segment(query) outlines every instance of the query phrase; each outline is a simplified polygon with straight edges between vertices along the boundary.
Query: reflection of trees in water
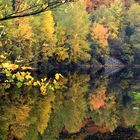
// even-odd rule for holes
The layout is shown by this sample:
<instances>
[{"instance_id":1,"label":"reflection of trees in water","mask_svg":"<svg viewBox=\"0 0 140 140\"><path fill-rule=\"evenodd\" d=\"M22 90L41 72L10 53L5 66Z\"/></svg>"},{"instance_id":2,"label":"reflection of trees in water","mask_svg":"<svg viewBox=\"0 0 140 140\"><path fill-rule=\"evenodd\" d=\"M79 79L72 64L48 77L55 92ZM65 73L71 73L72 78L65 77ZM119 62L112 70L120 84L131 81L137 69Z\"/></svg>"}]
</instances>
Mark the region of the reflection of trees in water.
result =
<instances>
[{"instance_id":1,"label":"reflection of trees in water","mask_svg":"<svg viewBox=\"0 0 140 140\"><path fill-rule=\"evenodd\" d=\"M127 73L113 76L109 78L105 77L100 77L90 88L90 92L88 97L90 109L91 110L89 115L95 123L91 124L91 122L88 130L85 126L85 131L81 132L77 135L72 135L68 138L69 140L73 139L77 140L79 139L83 139L87 136L88 132L93 132L89 135L91 135L99 131L101 132L100 129L103 126L111 131L114 131L114 136L115 134L117 138L117 132L116 128L118 128L118 126L126 127L126 128L130 127L134 127L139 122L140 112L139 110L134 110L133 108L134 106L131 101L133 98L132 92L135 91L139 91L140 83L140 81L134 79L134 75L132 71ZM102 102L104 98L104 102L105 102L103 106L98 106L98 110L93 104L94 103L98 103L98 101ZM108 133L108 137L111 136L111 133ZM99 138L103 137L100 132L100 136ZM95 124L99 126L95 128ZM131 134L133 130L130 130ZM105 96L100 96L100 95L104 95ZM129 133L129 128L128 131L127 133ZM123 129L122 128L122 132L123 132Z\"/></svg>"},{"instance_id":2,"label":"reflection of trees in water","mask_svg":"<svg viewBox=\"0 0 140 140\"><path fill-rule=\"evenodd\" d=\"M139 117L139 110L133 110L133 104L130 103L124 104L124 98L128 95L132 98L131 92L139 90L139 86L140 82L133 79L133 73L129 73L126 75L122 75L122 78L116 77L110 77L110 78L102 76L93 84L89 84L90 76L85 74L81 75L75 74L69 74L68 76L64 81L64 88L60 91L61 90L56 91L55 96L53 94L42 97L39 94L39 90L31 88L26 88L18 89L14 87L7 91L7 85L0 84L1 93L0 98L0 139L4 140L8 137L14 137L23 139L28 140L37 140L41 139L48 140L56 140L59 136L60 132L73 133L80 131L81 127L84 127L86 118L91 118L94 123L94 130L97 125L96 132L103 127L112 131L117 128L118 125L127 127L132 126L138 123ZM83 137L86 135L81 133L81 136ZM123 76L128 77L127 79L124 79ZM92 126L92 122L90 125Z\"/></svg>"},{"instance_id":3,"label":"reflection of trees in water","mask_svg":"<svg viewBox=\"0 0 140 140\"><path fill-rule=\"evenodd\" d=\"M101 126L103 124L111 131L113 131L118 125L119 117L118 119L118 114L117 110L118 111L116 107L115 97L111 96L108 96L106 100L106 102L104 108L100 109L96 111L92 111L91 114L92 118L96 123L97 124Z\"/></svg>"},{"instance_id":4,"label":"reflection of trees in water","mask_svg":"<svg viewBox=\"0 0 140 140\"><path fill-rule=\"evenodd\" d=\"M26 133L26 122L29 116L30 108L28 106L24 105L20 105L19 107L12 105L7 108L5 108L5 112L7 113L2 114L1 119L1 127L0 125L1 134L0 134L3 139L7 137L7 135L9 135L8 137L12 137L14 136L20 138L22 138ZM8 131L9 128L9 133Z\"/></svg>"},{"instance_id":5,"label":"reflection of trees in water","mask_svg":"<svg viewBox=\"0 0 140 140\"><path fill-rule=\"evenodd\" d=\"M90 86L91 91L90 89L89 99L90 109L93 110L97 110L105 105L106 93L107 88L108 84L108 79L103 77L102 79L102 77L98 80L97 80L95 84Z\"/></svg>"},{"instance_id":6,"label":"reflection of trees in water","mask_svg":"<svg viewBox=\"0 0 140 140\"><path fill-rule=\"evenodd\" d=\"M94 85L94 86L95 87L91 88L95 90L90 92L92 93L89 94L89 103L91 111L91 116L94 121L101 126L104 124L106 127L113 131L117 126L118 124L118 117L116 105L115 96L109 95L108 90L109 79L106 77L101 77Z\"/></svg>"},{"instance_id":7,"label":"reflection of trees in water","mask_svg":"<svg viewBox=\"0 0 140 140\"><path fill-rule=\"evenodd\" d=\"M48 125L49 120L51 112L52 106L51 102L55 101L54 100L55 95L54 97L54 95L48 95L50 96L46 97L39 102L37 108L38 111L37 112L39 117L38 118L37 129L40 134L43 134Z\"/></svg>"},{"instance_id":8,"label":"reflection of trees in water","mask_svg":"<svg viewBox=\"0 0 140 140\"><path fill-rule=\"evenodd\" d=\"M28 140L37 140L41 138L41 136L45 131L48 126L48 124L50 120L50 115L52 111L52 107L55 97L53 94L51 95L49 95L45 97L39 99L34 105L31 112L30 111L30 115L29 120L30 124L28 128L28 132L26 134L24 138Z\"/></svg>"},{"instance_id":9,"label":"reflection of trees in water","mask_svg":"<svg viewBox=\"0 0 140 140\"><path fill-rule=\"evenodd\" d=\"M8 135L8 128L9 130L9 137L14 137L20 139L34 139L45 138L49 140L57 138L64 127L67 131L72 132L79 131L83 123L83 120L86 114L87 110L87 105L84 96L88 89L88 85L87 83L89 79L88 75L83 75L79 76L76 74L72 75L71 75L67 78L70 80L65 80L65 84L70 86L69 87L69 88L61 91L57 91L56 95L56 99L54 95L49 95L45 97L38 97L38 91L32 89L16 89L13 86L13 90L8 91L7 96L1 97L0 102L1 106L0 107L1 113L0 117L0 121L2 125L0 127L1 132L1 136L4 140ZM0 87L4 89L3 90L2 96L5 92L5 87ZM27 92L24 94L23 96L23 92ZM4 101L2 101L3 99L4 97ZM10 130L9 128L10 125Z\"/></svg>"},{"instance_id":10,"label":"reflection of trees in water","mask_svg":"<svg viewBox=\"0 0 140 140\"><path fill-rule=\"evenodd\" d=\"M61 94L57 94L55 102L53 108L53 112L47 129L46 130L45 134L45 138L49 140L54 139L59 136L59 134L62 130L63 129L66 131L71 132L75 132L79 131L82 126L84 118L86 117L87 107L86 101L84 97L85 94L83 93L87 92L88 88L86 87L88 86L87 83L89 79L88 75L83 75L79 76L75 74L68 77L69 81L67 84L69 85L69 87L67 91L63 91L63 93Z\"/></svg>"},{"instance_id":11,"label":"reflection of trees in water","mask_svg":"<svg viewBox=\"0 0 140 140\"><path fill-rule=\"evenodd\" d=\"M67 117L65 119L65 123L64 121L65 127L69 132L75 132L79 130L82 126L83 122L83 120L86 116L87 108L86 98L85 100L84 96L88 89L88 85L89 77L88 75L80 75L82 76L76 75L75 74L70 77L72 81L72 85L71 86L66 94L71 95L70 99L64 101L64 106L66 106L65 110L66 112Z\"/></svg>"},{"instance_id":12,"label":"reflection of trees in water","mask_svg":"<svg viewBox=\"0 0 140 140\"><path fill-rule=\"evenodd\" d=\"M90 106L92 119L98 124L101 126L103 124L112 131L119 125L129 127L133 126L137 124L139 119L139 111L133 109L132 98L131 92L136 90L138 87L138 81L135 81L135 79L133 79L133 74L132 72L128 72L119 76L118 75L113 77L113 76L108 79L106 76L106 78L104 77L99 78L92 88L91 89L89 96L89 104ZM136 86L137 85L135 89L134 87L134 82ZM128 116L132 115L131 116L131 117Z\"/></svg>"},{"instance_id":13,"label":"reflection of trees in water","mask_svg":"<svg viewBox=\"0 0 140 140\"><path fill-rule=\"evenodd\" d=\"M13 89L10 89L7 93L7 95L1 97L0 100L0 135L2 140L5 139L6 139L6 137L14 137L23 138L26 134L28 127L28 126L30 123L28 120L28 119L30 116L30 112L34 103L36 99L36 95L35 97L33 94L34 91L32 89L32 93L30 90L26 90L26 94L25 96L21 94L22 90L18 89L17 89L13 87ZM4 86L3 88L5 88Z\"/></svg>"}]
</instances>

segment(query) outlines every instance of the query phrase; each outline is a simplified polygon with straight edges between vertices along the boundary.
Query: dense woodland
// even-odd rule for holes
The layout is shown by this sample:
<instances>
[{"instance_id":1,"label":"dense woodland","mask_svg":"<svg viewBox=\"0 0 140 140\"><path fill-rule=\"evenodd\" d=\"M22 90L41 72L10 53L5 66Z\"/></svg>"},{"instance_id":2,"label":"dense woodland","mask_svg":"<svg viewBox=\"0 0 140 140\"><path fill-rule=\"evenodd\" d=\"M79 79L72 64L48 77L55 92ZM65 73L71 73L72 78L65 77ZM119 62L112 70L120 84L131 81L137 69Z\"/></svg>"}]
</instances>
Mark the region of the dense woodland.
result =
<instances>
[{"instance_id":1,"label":"dense woodland","mask_svg":"<svg viewBox=\"0 0 140 140\"><path fill-rule=\"evenodd\" d=\"M139 64L140 54L139 35L140 37L140 21L139 23L140 15L140 11L139 13L140 6L137 1L130 0L126 1L120 0L105 0L101 1L95 0L88 0L64 3L63 5L54 7L52 9L41 12L41 10L39 14L31 16L27 15L25 17L21 17L20 13L22 10L24 15L24 9L30 9L30 1L15 1L15 5L13 6L11 1L0 0L0 4L1 8L0 13L0 20L1 18L0 27L0 61L15 64L22 66L30 66L43 69L44 67L46 70L48 65L52 65L57 68L60 64L65 65L87 64L92 66L99 65L104 65L106 57L111 56L118 59L125 64ZM12 12L11 16L17 15L17 18L10 19L10 14L13 9L16 13ZM38 0L38 4L44 1Z\"/></svg>"},{"instance_id":2,"label":"dense woodland","mask_svg":"<svg viewBox=\"0 0 140 140\"><path fill-rule=\"evenodd\" d=\"M61 0L0 0L0 140L63 140L83 139L97 132L104 133L112 133L118 126L133 129L137 135L133 136L130 132L132 138L140 137L137 132L140 131L140 82L139 69L134 71L126 69L121 73L117 73L112 76L108 71L112 66L117 64L117 69L120 65L127 66L140 65L140 0ZM108 63L107 61L113 59L113 61ZM120 134L116 136L121 139ZM88 122L91 122L88 127ZM118 61L116 64L112 63Z\"/></svg>"}]
</instances>

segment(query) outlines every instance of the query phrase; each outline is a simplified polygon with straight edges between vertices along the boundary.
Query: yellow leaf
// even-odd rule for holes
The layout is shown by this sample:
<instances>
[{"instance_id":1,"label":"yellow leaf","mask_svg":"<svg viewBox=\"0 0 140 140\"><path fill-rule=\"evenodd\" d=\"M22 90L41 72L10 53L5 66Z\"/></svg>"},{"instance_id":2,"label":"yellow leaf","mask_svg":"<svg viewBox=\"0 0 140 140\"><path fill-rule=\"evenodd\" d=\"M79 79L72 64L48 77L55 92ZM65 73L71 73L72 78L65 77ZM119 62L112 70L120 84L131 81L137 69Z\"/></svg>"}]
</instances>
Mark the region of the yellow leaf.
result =
<instances>
[{"instance_id":1,"label":"yellow leaf","mask_svg":"<svg viewBox=\"0 0 140 140\"><path fill-rule=\"evenodd\" d=\"M55 75L55 79L58 80L59 80L60 76L57 72Z\"/></svg>"}]
</instances>

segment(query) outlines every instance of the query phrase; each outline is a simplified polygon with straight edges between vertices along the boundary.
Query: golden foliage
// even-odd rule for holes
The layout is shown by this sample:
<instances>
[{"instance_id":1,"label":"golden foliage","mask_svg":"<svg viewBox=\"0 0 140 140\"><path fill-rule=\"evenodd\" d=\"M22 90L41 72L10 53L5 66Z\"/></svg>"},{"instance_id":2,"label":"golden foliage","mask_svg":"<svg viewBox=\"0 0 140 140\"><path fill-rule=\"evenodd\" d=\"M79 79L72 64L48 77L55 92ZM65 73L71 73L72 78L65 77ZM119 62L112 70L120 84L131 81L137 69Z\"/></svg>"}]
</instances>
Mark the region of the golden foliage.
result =
<instances>
[{"instance_id":1,"label":"golden foliage","mask_svg":"<svg viewBox=\"0 0 140 140\"><path fill-rule=\"evenodd\" d=\"M57 47L55 54L57 57L57 59L59 62L69 58L68 52L68 48L61 47Z\"/></svg>"},{"instance_id":2,"label":"golden foliage","mask_svg":"<svg viewBox=\"0 0 140 140\"><path fill-rule=\"evenodd\" d=\"M110 36L113 38L119 37L118 36L120 32L121 27L122 28L123 13L123 4L121 0L115 0L114 3L111 4L111 6L110 10L112 14L113 18L114 21L110 22L110 25L108 26L112 26L111 29L113 30L110 30Z\"/></svg>"},{"instance_id":3,"label":"golden foliage","mask_svg":"<svg viewBox=\"0 0 140 140\"><path fill-rule=\"evenodd\" d=\"M54 20L52 14L52 12L51 11L47 11L44 16L44 19L42 23L42 27L45 32L47 38L46 39L48 40L53 38L54 32L54 23L55 25Z\"/></svg>"},{"instance_id":4,"label":"golden foliage","mask_svg":"<svg viewBox=\"0 0 140 140\"><path fill-rule=\"evenodd\" d=\"M97 41L97 45L98 44L104 48L108 46L108 39L109 35L108 32L108 28L107 28L102 25L98 23L94 23L92 29L92 33L91 34L92 38L96 43Z\"/></svg>"},{"instance_id":5,"label":"golden foliage","mask_svg":"<svg viewBox=\"0 0 140 140\"><path fill-rule=\"evenodd\" d=\"M75 62L80 60L87 61L90 59L90 55L89 52L90 50L88 42L86 42L86 41L81 39L79 36L75 36L73 40L71 42L71 48L72 52L71 50L71 56L70 56L73 61L75 61Z\"/></svg>"},{"instance_id":6,"label":"golden foliage","mask_svg":"<svg viewBox=\"0 0 140 140\"><path fill-rule=\"evenodd\" d=\"M31 39L33 34L32 33L32 27L31 27L29 22L29 18L21 18L23 19L18 19L14 20L13 25L14 23L13 27L14 26L16 25L16 29L13 31L15 32L11 31L13 34L14 35L16 35L14 37L18 39L18 41L28 40ZM11 30L13 30L12 27Z\"/></svg>"},{"instance_id":7,"label":"golden foliage","mask_svg":"<svg viewBox=\"0 0 140 140\"><path fill-rule=\"evenodd\" d=\"M23 138L26 134L28 125L27 120L29 116L29 111L30 113L31 108L28 107L30 106L24 105L22 106L17 107L15 106L11 106L11 108L9 108L9 112L13 111L11 112L13 112L12 118L13 116L12 120L11 124L12 122L13 134L13 135L20 139L24 139Z\"/></svg>"},{"instance_id":8,"label":"golden foliage","mask_svg":"<svg viewBox=\"0 0 140 140\"><path fill-rule=\"evenodd\" d=\"M56 48L56 37L54 33L55 29L54 24L55 24L53 16L51 11L48 11L41 17L39 25L41 27L38 27L39 29L40 34L37 32L38 37L37 35L38 41L39 41L41 45L40 47L42 54L44 60L48 60L48 58L53 56L55 52Z\"/></svg>"},{"instance_id":9,"label":"golden foliage","mask_svg":"<svg viewBox=\"0 0 140 140\"><path fill-rule=\"evenodd\" d=\"M39 121L37 127L38 132L41 134L43 134L48 125L48 124L50 117L51 110L52 106L51 102L54 100L54 96L52 95L51 95L47 97L42 100L41 101L39 104L38 109Z\"/></svg>"}]
</instances>

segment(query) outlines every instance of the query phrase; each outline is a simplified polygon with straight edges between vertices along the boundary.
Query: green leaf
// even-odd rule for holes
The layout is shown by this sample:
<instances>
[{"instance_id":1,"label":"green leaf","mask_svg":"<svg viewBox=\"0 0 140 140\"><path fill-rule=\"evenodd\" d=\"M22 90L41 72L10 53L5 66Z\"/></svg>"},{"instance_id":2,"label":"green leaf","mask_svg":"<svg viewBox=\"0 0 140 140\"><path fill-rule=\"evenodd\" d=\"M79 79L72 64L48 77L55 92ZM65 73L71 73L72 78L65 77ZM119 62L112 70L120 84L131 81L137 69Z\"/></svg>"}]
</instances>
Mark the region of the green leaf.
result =
<instances>
[{"instance_id":1,"label":"green leaf","mask_svg":"<svg viewBox=\"0 0 140 140\"><path fill-rule=\"evenodd\" d=\"M23 84L21 82L17 82L16 84L18 88L22 87Z\"/></svg>"},{"instance_id":2,"label":"green leaf","mask_svg":"<svg viewBox=\"0 0 140 140\"><path fill-rule=\"evenodd\" d=\"M59 83L55 83L54 85L55 89L59 89L60 87Z\"/></svg>"}]
</instances>

